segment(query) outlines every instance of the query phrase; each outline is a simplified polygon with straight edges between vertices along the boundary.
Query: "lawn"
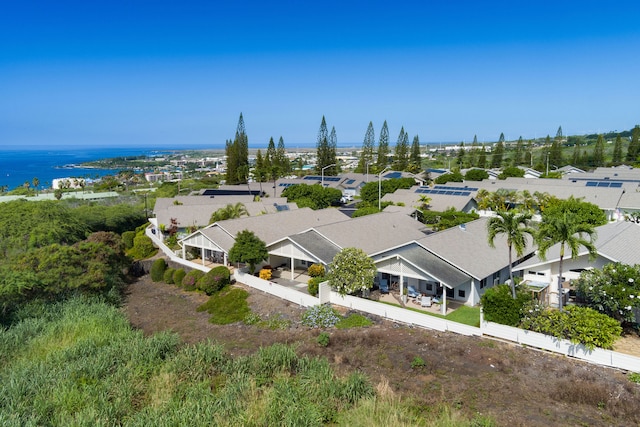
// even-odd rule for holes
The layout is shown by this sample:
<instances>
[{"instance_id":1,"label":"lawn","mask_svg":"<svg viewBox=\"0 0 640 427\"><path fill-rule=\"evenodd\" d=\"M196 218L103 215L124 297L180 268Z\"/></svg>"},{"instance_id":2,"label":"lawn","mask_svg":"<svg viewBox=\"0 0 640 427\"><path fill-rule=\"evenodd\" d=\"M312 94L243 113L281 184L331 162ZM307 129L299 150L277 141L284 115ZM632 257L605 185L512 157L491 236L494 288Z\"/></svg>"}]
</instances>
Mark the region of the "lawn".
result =
<instances>
[{"instance_id":1,"label":"lawn","mask_svg":"<svg viewBox=\"0 0 640 427\"><path fill-rule=\"evenodd\" d=\"M474 307L462 306L446 316L445 315L428 312L412 307L406 306L405 309L431 316L442 318L451 321L464 324L475 327L479 327L480 323L480 307ZM393 306L402 307L398 304L395 304L383 301L378 301L381 303Z\"/></svg>"}]
</instances>

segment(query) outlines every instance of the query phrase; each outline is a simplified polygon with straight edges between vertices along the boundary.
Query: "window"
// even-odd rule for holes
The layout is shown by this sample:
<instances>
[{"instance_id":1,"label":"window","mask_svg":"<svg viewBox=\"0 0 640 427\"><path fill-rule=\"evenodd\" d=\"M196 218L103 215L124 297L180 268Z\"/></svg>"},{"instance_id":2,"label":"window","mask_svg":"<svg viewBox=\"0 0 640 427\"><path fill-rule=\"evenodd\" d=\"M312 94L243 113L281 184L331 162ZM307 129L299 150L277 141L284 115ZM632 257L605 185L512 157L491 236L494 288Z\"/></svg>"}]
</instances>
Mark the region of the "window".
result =
<instances>
[{"instance_id":1,"label":"window","mask_svg":"<svg viewBox=\"0 0 640 427\"><path fill-rule=\"evenodd\" d=\"M487 279L485 278L480 281L480 289L483 289L487 284Z\"/></svg>"},{"instance_id":2,"label":"window","mask_svg":"<svg viewBox=\"0 0 640 427\"><path fill-rule=\"evenodd\" d=\"M461 289L459 289L458 292L458 297L461 298L466 298L466 294L465 290Z\"/></svg>"},{"instance_id":3,"label":"window","mask_svg":"<svg viewBox=\"0 0 640 427\"><path fill-rule=\"evenodd\" d=\"M433 291L433 285L431 283L427 283L426 288L429 291Z\"/></svg>"}]
</instances>

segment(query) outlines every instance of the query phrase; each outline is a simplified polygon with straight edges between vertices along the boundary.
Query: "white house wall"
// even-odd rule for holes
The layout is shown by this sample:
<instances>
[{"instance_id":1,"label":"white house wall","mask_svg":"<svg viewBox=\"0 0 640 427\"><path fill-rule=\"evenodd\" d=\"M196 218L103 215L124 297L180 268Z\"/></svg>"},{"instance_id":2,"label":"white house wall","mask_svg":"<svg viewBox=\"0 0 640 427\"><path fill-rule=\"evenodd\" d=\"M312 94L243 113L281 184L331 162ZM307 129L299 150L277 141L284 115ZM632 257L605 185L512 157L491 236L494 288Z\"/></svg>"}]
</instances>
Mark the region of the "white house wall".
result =
<instances>
[{"instance_id":1,"label":"white house wall","mask_svg":"<svg viewBox=\"0 0 640 427\"><path fill-rule=\"evenodd\" d=\"M394 275L401 275L407 278L412 278L426 280L436 280L425 274L418 269L407 263L401 258L391 258L383 261L376 262L376 266L379 272L384 273L388 273Z\"/></svg>"},{"instance_id":2,"label":"white house wall","mask_svg":"<svg viewBox=\"0 0 640 427\"><path fill-rule=\"evenodd\" d=\"M198 234L193 236L188 239L183 241L183 246L189 246L207 249L219 252L224 252L224 250L203 235L202 234Z\"/></svg>"},{"instance_id":3,"label":"white house wall","mask_svg":"<svg viewBox=\"0 0 640 427\"><path fill-rule=\"evenodd\" d=\"M297 260L302 260L312 262L314 263L318 261L314 256L303 250L299 247L288 240L284 240L273 245L269 247L269 254L273 256L277 256L287 258L287 259L294 258Z\"/></svg>"}]
</instances>

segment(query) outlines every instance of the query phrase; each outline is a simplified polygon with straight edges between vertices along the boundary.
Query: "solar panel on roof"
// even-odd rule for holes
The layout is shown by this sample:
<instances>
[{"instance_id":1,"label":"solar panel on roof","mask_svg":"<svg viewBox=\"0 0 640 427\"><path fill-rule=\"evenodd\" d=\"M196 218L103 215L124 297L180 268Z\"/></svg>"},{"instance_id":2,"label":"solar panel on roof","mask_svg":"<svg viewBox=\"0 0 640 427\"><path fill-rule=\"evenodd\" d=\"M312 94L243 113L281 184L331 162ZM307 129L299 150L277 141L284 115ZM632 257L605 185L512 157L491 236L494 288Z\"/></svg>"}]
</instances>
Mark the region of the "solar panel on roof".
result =
<instances>
[{"instance_id":1,"label":"solar panel on roof","mask_svg":"<svg viewBox=\"0 0 640 427\"><path fill-rule=\"evenodd\" d=\"M464 196L468 196L472 193L470 192L466 191L468 192L461 192L461 194L459 195Z\"/></svg>"},{"instance_id":2,"label":"solar panel on roof","mask_svg":"<svg viewBox=\"0 0 640 427\"><path fill-rule=\"evenodd\" d=\"M622 183L618 182L613 182L611 183L610 184L610 188L620 188L622 187Z\"/></svg>"},{"instance_id":3,"label":"solar panel on roof","mask_svg":"<svg viewBox=\"0 0 640 427\"><path fill-rule=\"evenodd\" d=\"M277 211L279 212L282 211L287 211L289 210L289 206L287 205L278 205L276 204L275 206Z\"/></svg>"},{"instance_id":4,"label":"solar panel on roof","mask_svg":"<svg viewBox=\"0 0 640 427\"><path fill-rule=\"evenodd\" d=\"M391 179L398 178L402 177L402 176L401 172L390 172L384 176L384 178Z\"/></svg>"},{"instance_id":5,"label":"solar panel on roof","mask_svg":"<svg viewBox=\"0 0 640 427\"><path fill-rule=\"evenodd\" d=\"M445 191L445 194L448 195L453 195L454 191Z\"/></svg>"},{"instance_id":6,"label":"solar panel on roof","mask_svg":"<svg viewBox=\"0 0 640 427\"><path fill-rule=\"evenodd\" d=\"M609 183L607 182L599 182L598 185L598 187L609 187Z\"/></svg>"},{"instance_id":7,"label":"solar panel on roof","mask_svg":"<svg viewBox=\"0 0 640 427\"><path fill-rule=\"evenodd\" d=\"M317 176L310 175L303 177L303 179L308 180L321 180L322 178L321 176Z\"/></svg>"},{"instance_id":8,"label":"solar panel on roof","mask_svg":"<svg viewBox=\"0 0 640 427\"><path fill-rule=\"evenodd\" d=\"M350 179L348 180L343 184L347 185L350 185L354 183L355 181L354 179Z\"/></svg>"},{"instance_id":9,"label":"solar panel on roof","mask_svg":"<svg viewBox=\"0 0 640 427\"><path fill-rule=\"evenodd\" d=\"M589 187L595 187L599 184L596 182L590 181L586 183L586 186Z\"/></svg>"}]
</instances>

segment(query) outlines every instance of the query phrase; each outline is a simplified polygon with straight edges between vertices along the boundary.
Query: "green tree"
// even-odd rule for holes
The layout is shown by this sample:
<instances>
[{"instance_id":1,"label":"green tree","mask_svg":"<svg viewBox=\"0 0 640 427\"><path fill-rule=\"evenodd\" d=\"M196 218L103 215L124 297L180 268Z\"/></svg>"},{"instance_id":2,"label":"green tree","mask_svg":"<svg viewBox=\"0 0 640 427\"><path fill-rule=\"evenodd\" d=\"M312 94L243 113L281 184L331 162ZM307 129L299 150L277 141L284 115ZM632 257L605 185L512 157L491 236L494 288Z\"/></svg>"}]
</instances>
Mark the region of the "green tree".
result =
<instances>
[{"instance_id":1,"label":"green tree","mask_svg":"<svg viewBox=\"0 0 640 427\"><path fill-rule=\"evenodd\" d=\"M461 173L457 171L453 171L453 172L443 174L437 177L434 181L437 184L444 184L448 182L463 182L464 178L462 174Z\"/></svg>"},{"instance_id":2,"label":"green tree","mask_svg":"<svg viewBox=\"0 0 640 427\"><path fill-rule=\"evenodd\" d=\"M295 202L300 207L309 207L314 210L326 208L330 206L339 204L342 194L339 189L328 187L323 187L319 185L296 184L288 187L282 192L282 197L286 197L289 202Z\"/></svg>"},{"instance_id":3,"label":"green tree","mask_svg":"<svg viewBox=\"0 0 640 427\"><path fill-rule=\"evenodd\" d=\"M329 158L330 164L335 165L329 168L325 174L332 175L336 175L340 173L340 165L337 156L337 136L335 128L333 126L329 136Z\"/></svg>"},{"instance_id":4,"label":"green tree","mask_svg":"<svg viewBox=\"0 0 640 427\"><path fill-rule=\"evenodd\" d=\"M464 142L461 142L458 150L456 162L459 168L463 168L464 167L465 157L466 152Z\"/></svg>"},{"instance_id":5,"label":"green tree","mask_svg":"<svg viewBox=\"0 0 640 427\"><path fill-rule=\"evenodd\" d=\"M593 160L592 165L595 167L600 167L604 166L604 138L602 134L599 134L594 148L593 155Z\"/></svg>"},{"instance_id":6,"label":"green tree","mask_svg":"<svg viewBox=\"0 0 640 427\"><path fill-rule=\"evenodd\" d=\"M371 121L370 121L366 131L362 147L362 151L360 157L358 165L355 171L361 173L365 173L367 170L367 165L373 165L373 158L375 139L375 134L373 125Z\"/></svg>"},{"instance_id":7,"label":"green tree","mask_svg":"<svg viewBox=\"0 0 640 427\"><path fill-rule=\"evenodd\" d=\"M422 162L420 150L420 145L419 136L415 135L413 139L410 151L409 166L408 170L413 173L417 173L421 171L422 167Z\"/></svg>"},{"instance_id":8,"label":"green tree","mask_svg":"<svg viewBox=\"0 0 640 427\"><path fill-rule=\"evenodd\" d=\"M287 174L291 172L291 165L289 159L288 159L283 137L280 136L276 152L275 160L275 164L279 167L283 174Z\"/></svg>"},{"instance_id":9,"label":"green tree","mask_svg":"<svg viewBox=\"0 0 640 427\"><path fill-rule=\"evenodd\" d=\"M498 177L498 179L503 180L504 180L509 177L523 177L525 172L523 169L513 166L508 167L504 168Z\"/></svg>"},{"instance_id":10,"label":"green tree","mask_svg":"<svg viewBox=\"0 0 640 427\"><path fill-rule=\"evenodd\" d=\"M479 169L475 168L467 171L465 175L464 179L468 181L481 181L489 178L489 175L487 171L483 169Z\"/></svg>"},{"instance_id":11,"label":"green tree","mask_svg":"<svg viewBox=\"0 0 640 427\"><path fill-rule=\"evenodd\" d=\"M563 262L567 247L571 252L572 259L578 258L581 246L587 249L592 260L598 255L594 242L597 235L594 226L586 222L576 214L572 205L583 203L573 199L564 201L546 209L542 213L542 219L539 225L537 237L538 255L542 260L546 260L546 254L549 249L556 244L560 245L558 284L558 293L559 309L562 310L562 284Z\"/></svg>"},{"instance_id":12,"label":"green tree","mask_svg":"<svg viewBox=\"0 0 640 427\"><path fill-rule=\"evenodd\" d=\"M396 144L394 157L394 161L393 166L394 170L404 171L408 168L409 162L409 155L408 134L405 132L403 127L402 127Z\"/></svg>"},{"instance_id":13,"label":"green tree","mask_svg":"<svg viewBox=\"0 0 640 427\"><path fill-rule=\"evenodd\" d=\"M385 119L380 133L378 146L377 153L377 162L376 167L378 172L383 170L388 165L389 147L389 136L388 125Z\"/></svg>"},{"instance_id":14,"label":"green tree","mask_svg":"<svg viewBox=\"0 0 640 427\"><path fill-rule=\"evenodd\" d=\"M486 149L484 144L482 144L478 155L477 167L482 169L486 168L487 162L486 153Z\"/></svg>"},{"instance_id":15,"label":"green tree","mask_svg":"<svg viewBox=\"0 0 640 427\"><path fill-rule=\"evenodd\" d=\"M504 155L504 136L505 135L501 134L501 138L495 146L493 150L491 165L492 168L501 168Z\"/></svg>"},{"instance_id":16,"label":"green tree","mask_svg":"<svg viewBox=\"0 0 640 427\"><path fill-rule=\"evenodd\" d=\"M517 166L523 164L523 162L525 151L524 142L522 136L520 136L517 142L516 149L513 161L513 166Z\"/></svg>"},{"instance_id":17,"label":"green tree","mask_svg":"<svg viewBox=\"0 0 640 427\"><path fill-rule=\"evenodd\" d=\"M323 168L331 165L336 164L336 153L330 144L328 130L325 118L323 115L318 134L316 148L317 158L316 169L317 173L321 172ZM324 175L335 175L337 170L334 165L324 170Z\"/></svg>"},{"instance_id":18,"label":"green tree","mask_svg":"<svg viewBox=\"0 0 640 427\"><path fill-rule=\"evenodd\" d=\"M336 290L340 295L350 294L360 290L364 291L372 288L374 280L377 270L373 261L364 251L358 248L349 247L343 249L336 254L331 264L327 278L332 288Z\"/></svg>"},{"instance_id":19,"label":"green tree","mask_svg":"<svg viewBox=\"0 0 640 427\"><path fill-rule=\"evenodd\" d=\"M240 202L238 202L234 204L227 204L226 206L215 211L212 215L209 222L211 224L215 222L231 219L241 218L244 215L249 216L248 212L244 204Z\"/></svg>"},{"instance_id":20,"label":"green tree","mask_svg":"<svg viewBox=\"0 0 640 427\"><path fill-rule=\"evenodd\" d=\"M248 151L248 138L246 134L244 121L242 113L240 114L235 137L233 141L227 140L225 150L227 158L227 165L226 180L227 184L241 184L247 182L249 170Z\"/></svg>"},{"instance_id":21,"label":"green tree","mask_svg":"<svg viewBox=\"0 0 640 427\"><path fill-rule=\"evenodd\" d=\"M236 237L235 242L229 253L229 260L232 262L240 262L248 265L250 274L252 274L255 270L255 265L267 259L269 255L267 249L265 242L261 240L252 232L248 230L242 230Z\"/></svg>"},{"instance_id":22,"label":"green tree","mask_svg":"<svg viewBox=\"0 0 640 427\"><path fill-rule=\"evenodd\" d=\"M632 137L630 142L628 148L626 156L626 161L633 164L638 161L638 156L640 153L640 126L636 125L632 131Z\"/></svg>"},{"instance_id":23,"label":"green tree","mask_svg":"<svg viewBox=\"0 0 640 427\"><path fill-rule=\"evenodd\" d=\"M618 134L615 141L612 158L612 165L616 166L621 164L622 162L622 139L620 135Z\"/></svg>"},{"instance_id":24,"label":"green tree","mask_svg":"<svg viewBox=\"0 0 640 427\"><path fill-rule=\"evenodd\" d=\"M496 216L491 217L487 223L488 237L488 242L491 247L495 247L494 242L497 235L505 235L509 258L509 270L510 284L512 292L512 297L516 299L516 291L512 268L513 263L512 254L514 248L518 257L522 256L527 246L527 233L533 239L535 232L533 228L528 226L532 216L530 212L520 212L516 210L510 210L508 211L500 211L496 212Z\"/></svg>"}]
</instances>

